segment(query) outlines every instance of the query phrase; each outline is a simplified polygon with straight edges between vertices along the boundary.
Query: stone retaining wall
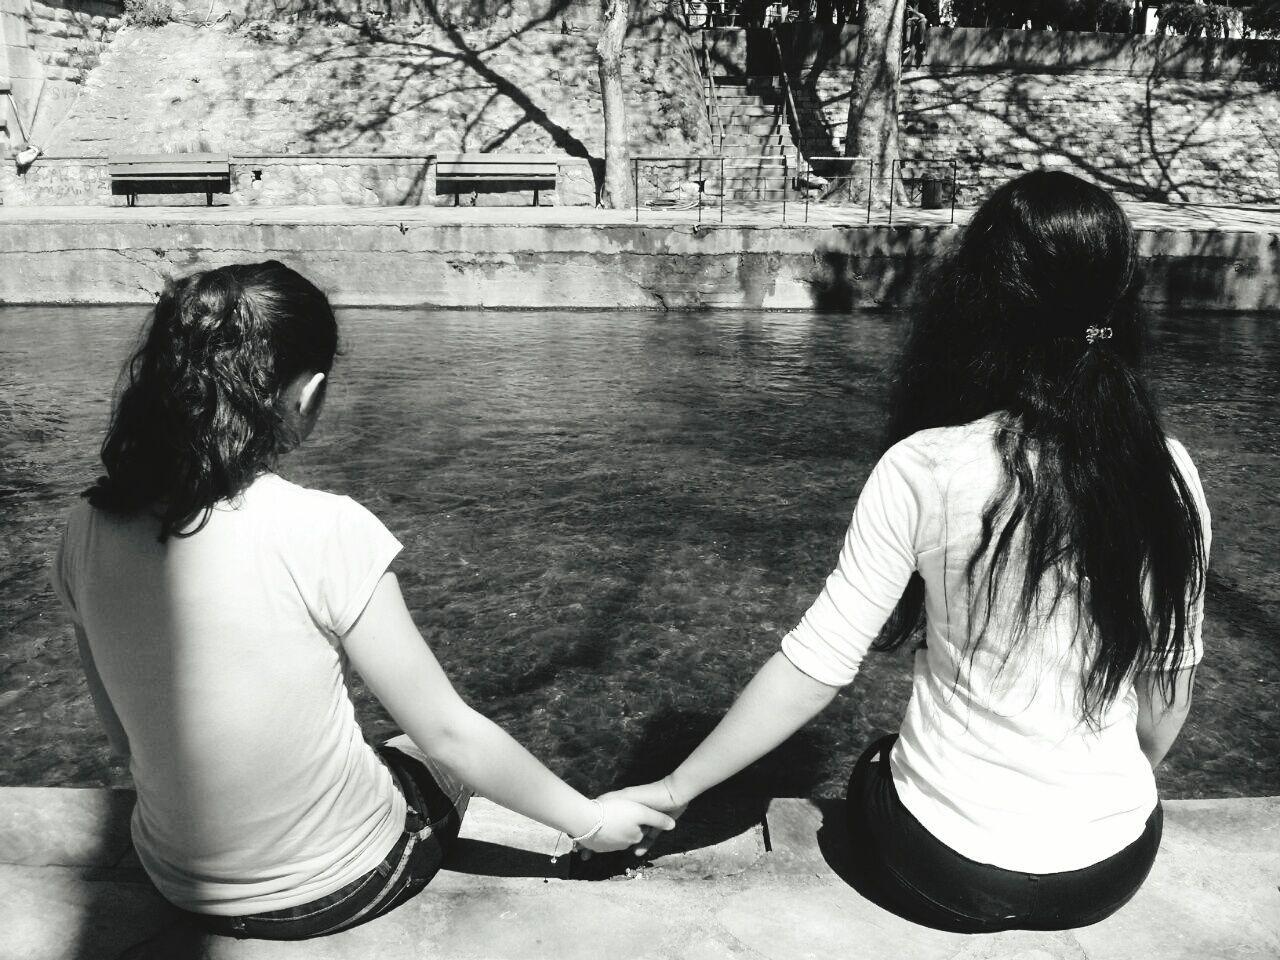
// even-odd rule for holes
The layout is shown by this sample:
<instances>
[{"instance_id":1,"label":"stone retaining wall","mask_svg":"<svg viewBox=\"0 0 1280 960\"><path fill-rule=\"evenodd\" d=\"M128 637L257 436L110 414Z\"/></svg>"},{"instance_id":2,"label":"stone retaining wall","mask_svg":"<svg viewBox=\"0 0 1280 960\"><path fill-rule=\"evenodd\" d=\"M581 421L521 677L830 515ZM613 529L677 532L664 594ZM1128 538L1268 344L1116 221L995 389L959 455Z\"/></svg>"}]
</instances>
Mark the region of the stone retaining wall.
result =
<instances>
[{"instance_id":1,"label":"stone retaining wall","mask_svg":"<svg viewBox=\"0 0 1280 960\"><path fill-rule=\"evenodd\" d=\"M44 145L52 129L63 118L82 91L83 85L121 24L123 0L51 0L47 3L31 0L0 0L0 158L7 158L13 150L25 146L27 140Z\"/></svg>"},{"instance_id":2,"label":"stone retaining wall","mask_svg":"<svg viewBox=\"0 0 1280 960\"><path fill-rule=\"evenodd\" d=\"M901 151L904 157L939 156L958 160L961 204L978 203L993 187L1028 169L1051 167L1072 171L1133 199L1218 203L1276 202L1280 194L1280 43L1268 41L1211 41L1189 38L960 29L930 31L922 63L903 70L901 97ZM806 156L843 154L857 28L824 32L798 26L778 31L801 119L798 139ZM717 60L725 72L772 72L779 61L770 38L747 31L721 31L714 39ZM908 174L947 175L949 165L916 166Z\"/></svg>"},{"instance_id":3,"label":"stone retaining wall","mask_svg":"<svg viewBox=\"0 0 1280 960\"><path fill-rule=\"evenodd\" d=\"M569 6L554 15L532 9L463 28L432 9L422 10L423 20L391 22L226 18L207 26L178 23L123 31L46 150L59 158L84 158L79 170L68 160L40 160L20 181L0 171L0 195L7 204L89 203L100 160L108 155L203 150L262 157L259 179L236 173L232 202L240 204L377 203L435 202L433 190L424 194L421 167L394 158L458 152L537 153L564 157L560 186L552 202L593 204L603 161L603 127L595 50L599 21ZM684 29L660 6L639 8L626 49L624 71L631 149L637 153L705 153L711 140L692 46ZM480 196L480 202L529 203L529 194Z\"/></svg>"}]
</instances>

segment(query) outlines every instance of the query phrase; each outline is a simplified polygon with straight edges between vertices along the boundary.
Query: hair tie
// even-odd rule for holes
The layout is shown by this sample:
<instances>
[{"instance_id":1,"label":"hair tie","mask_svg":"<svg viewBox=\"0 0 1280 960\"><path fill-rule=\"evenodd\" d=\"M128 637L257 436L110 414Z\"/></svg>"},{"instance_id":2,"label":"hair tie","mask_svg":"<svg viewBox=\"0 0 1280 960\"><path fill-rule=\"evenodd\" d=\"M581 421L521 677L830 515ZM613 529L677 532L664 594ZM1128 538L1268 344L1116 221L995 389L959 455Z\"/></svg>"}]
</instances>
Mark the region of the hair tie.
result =
<instances>
[{"instance_id":1,"label":"hair tie","mask_svg":"<svg viewBox=\"0 0 1280 960\"><path fill-rule=\"evenodd\" d=\"M1087 343L1091 345L1097 340L1106 340L1111 339L1113 335L1113 329L1109 326L1105 327L1089 326L1086 330L1085 335Z\"/></svg>"}]
</instances>

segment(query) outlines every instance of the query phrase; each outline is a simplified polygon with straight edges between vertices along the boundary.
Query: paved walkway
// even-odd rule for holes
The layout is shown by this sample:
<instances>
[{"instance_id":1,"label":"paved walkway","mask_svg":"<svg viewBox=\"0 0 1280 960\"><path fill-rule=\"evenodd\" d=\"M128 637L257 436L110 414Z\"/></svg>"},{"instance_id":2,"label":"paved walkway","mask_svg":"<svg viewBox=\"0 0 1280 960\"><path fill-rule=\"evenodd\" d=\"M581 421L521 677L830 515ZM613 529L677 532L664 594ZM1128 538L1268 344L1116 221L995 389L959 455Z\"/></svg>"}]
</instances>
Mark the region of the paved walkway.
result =
<instances>
[{"instance_id":1,"label":"paved walkway","mask_svg":"<svg viewBox=\"0 0 1280 960\"><path fill-rule=\"evenodd\" d=\"M585 207L460 207L406 206L380 207L158 206L129 207L117 206L34 207L0 206L0 224L40 222L131 222L333 224L421 223L488 226L636 226L684 225L700 222L711 227L720 222L720 209L712 204L701 209L644 208L637 221L635 210L608 210ZM1208 231L1249 233L1280 233L1280 206L1219 206L1122 202L1136 229L1162 231ZM725 209L723 222L739 227L856 227L868 224L866 207L811 204L806 212L804 203L788 202L785 225L781 203L736 202ZM876 207L871 212L871 226L945 226L951 222L952 211L897 207L890 221L888 208ZM973 211L961 209L954 212L957 224L965 222Z\"/></svg>"},{"instance_id":2,"label":"paved walkway","mask_svg":"<svg viewBox=\"0 0 1280 960\"><path fill-rule=\"evenodd\" d=\"M424 894L385 917L338 936L297 944L205 938L184 941L172 935L171 913L145 880L130 849L127 821L133 794L91 789L11 788L0 790L0 956L8 960L112 960L127 951L128 960L347 960L465 960L596 960L852 960L1261 960L1280 956L1280 798L1170 802L1166 806L1165 839L1152 875L1132 903L1101 924L1072 931L966 936L942 933L908 924L860 898L833 871L844 842L838 804L782 799L693 810L644 864L609 856L583 864L566 857L550 861L556 834L481 800L472 805L456 855Z\"/></svg>"}]
</instances>

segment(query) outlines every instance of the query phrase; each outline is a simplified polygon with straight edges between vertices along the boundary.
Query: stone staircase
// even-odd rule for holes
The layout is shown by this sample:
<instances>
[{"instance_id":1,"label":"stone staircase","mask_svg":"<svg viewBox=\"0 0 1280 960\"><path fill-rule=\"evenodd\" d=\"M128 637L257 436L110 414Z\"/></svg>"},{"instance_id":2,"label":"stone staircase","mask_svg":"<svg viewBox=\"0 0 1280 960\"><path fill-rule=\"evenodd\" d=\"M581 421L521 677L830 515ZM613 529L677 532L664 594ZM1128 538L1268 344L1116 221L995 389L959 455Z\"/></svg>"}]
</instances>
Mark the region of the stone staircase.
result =
<instances>
[{"instance_id":1,"label":"stone staircase","mask_svg":"<svg viewBox=\"0 0 1280 960\"><path fill-rule=\"evenodd\" d=\"M712 117L713 138L718 138L722 127L724 135L720 151L725 157L725 198L732 200L780 200L794 196L793 186L799 153L792 139L786 114L785 95L780 76L716 76L713 100L711 81L704 77L704 94L707 99L708 112Z\"/></svg>"}]
</instances>

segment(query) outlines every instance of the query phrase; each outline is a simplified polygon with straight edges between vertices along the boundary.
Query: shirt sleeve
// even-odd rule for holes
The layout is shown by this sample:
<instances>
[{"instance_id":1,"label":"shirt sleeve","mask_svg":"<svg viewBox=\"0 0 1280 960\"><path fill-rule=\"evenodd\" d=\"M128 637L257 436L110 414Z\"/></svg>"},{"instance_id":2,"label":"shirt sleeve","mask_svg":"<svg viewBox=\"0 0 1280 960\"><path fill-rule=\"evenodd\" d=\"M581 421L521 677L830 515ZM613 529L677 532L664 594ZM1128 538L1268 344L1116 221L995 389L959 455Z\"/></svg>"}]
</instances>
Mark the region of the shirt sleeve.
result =
<instances>
[{"instance_id":1,"label":"shirt sleeve","mask_svg":"<svg viewBox=\"0 0 1280 960\"><path fill-rule=\"evenodd\" d=\"M1170 438L1168 444L1174 461L1190 491L1201 521L1205 566L1205 581L1200 585L1201 589L1190 594L1187 600L1186 643L1181 662L1183 668L1196 665L1203 659L1204 649L1202 636L1205 592L1212 535L1210 512L1198 472L1188 452L1180 442Z\"/></svg>"},{"instance_id":2,"label":"shirt sleeve","mask_svg":"<svg viewBox=\"0 0 1280 960\"><path fill-rule=\"evenodd\" d=\"M71 511L64 526L62 536L51 568L49 577L52 588L75 624L79 626L84 625L74 597L74 587L79 558L84 554L79 542L83 529L83 514L85 505L81 504Z\"/></svg>"},{"instance_id":3,"label":"shirt sleeve","mask_svg":"<svg viewBox=\"0 0 1280 960\"><path fill-rule=\"evenodd\" d=\"M371 512L348 497L326 496L327 514L309 539L308 547L294 559L303 567L302 576L295 576L311 614L320 625L339 638L349 631L365 608L377 584L401 549L401 544Z\"/></svg>"},{"instance_id":4,"label":"shirt sleeve","mask_svg":"<svg viewBox=\"0 0 1280 960\"><path fill-rule=\"evenodd\" d=\"M852 682L869 647L893 611L917 565L918 543L930 497L936 488L927 459L902 442L887 452L876 466L861 492L834 571L829 575L821 593L797 625L782 641L782 651L798 669L820 682L839 687Z\"/></svg>"}]
</instances>

